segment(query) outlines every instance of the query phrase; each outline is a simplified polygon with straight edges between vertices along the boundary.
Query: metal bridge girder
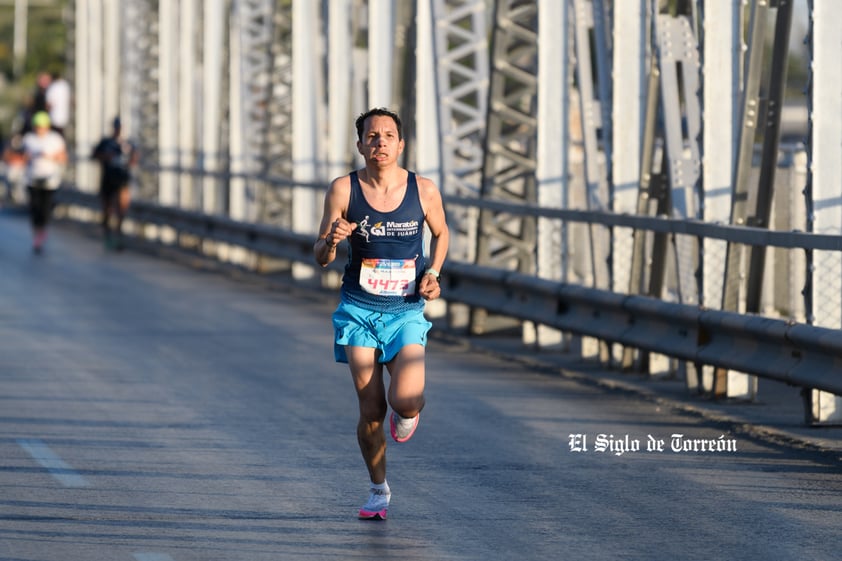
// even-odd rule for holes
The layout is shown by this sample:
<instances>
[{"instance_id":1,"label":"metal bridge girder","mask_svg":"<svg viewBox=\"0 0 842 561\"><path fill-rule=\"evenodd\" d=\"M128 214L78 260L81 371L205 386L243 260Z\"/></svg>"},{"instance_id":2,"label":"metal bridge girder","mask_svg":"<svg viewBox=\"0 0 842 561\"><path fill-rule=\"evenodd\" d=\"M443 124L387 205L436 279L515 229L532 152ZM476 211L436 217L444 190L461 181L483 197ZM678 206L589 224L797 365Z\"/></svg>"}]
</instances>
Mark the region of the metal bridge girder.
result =
<instances>
[{"instance_id":1,"label":"metal bridge girder","mask_svg":"<svg viewBox=\"0 0 842 561\"><path fill-rule=\"evenodd\" d=\"M701 108L698 96L699 82L699 60L698 45L688 18L663 14L655 16L655 50L651 61L641 158L641 177L638 195L637 215L670 215L676 218L696 219L699 211L698 194L701 162L700 157L699 136L701 129ZM650 236L636 229L633 236L633 251L629 290L631 294L643 293L656 298L665 298L668 238L662 234ZM676 234L672 237L675 256L677 299L683 303L696 305L699 301L700 285L697 279L699 268L699 246L694 237ZM632 349L624 349L623 362L624 368L631 368L634 360ZM641 356L639 366L646 371L651 367L648 356ZM659 135L663 141L663 150L656 150L656 139Z\"/></svg>"},{"instance_id":2,"label":"metal bridge girder","mask_svg":"<svg viewBox=\"0 0 842 561\"><path fill-rule=\"evenodd\" d=\"M432 9L436 66L436 89L439 102L438 112L440 143L440 161L443 183L441 187L444 194L462 197L477 197L480 191L486 124L489 81L489 61L484 0L432 0ZM450 219L453 233L450 255L454 259L469 261L474 259L476 247L477 213L469 209L457 208L451 210Z\"/></svg>"},{"instance_id":3,"label":"metal bridge girder","mask_svg":"<svg viewBox=\"0 0 842 561\"><path fill-rule=\"evenodd\" d=\"M480 197L486 199L535 204L537 200L537 120L538 26L538 1L498 0L495 7L494 24L492 35L492 57L486 132L480 190ZM535 273L537 260L535 248L537 236L537 221L536 217L513 214L484 208L480 210L476 237L476 263L509 270ZM478 332L485 330L486 312L476 308L471 315L471 331Z\"/></svg>"},{"instance_id":4,"label":"metal bridge girder","mask_svg":"<svg viewBox=\"0 0 842 561\"><path fill-rule=\"evenodd\" d=\"M535 183L537 123L535 118L537 99L537 2L501 0L496 4L495 23L492 35L492 66L482 179L480 193L482 198L529 203L535 203L538 197ZM534 218L487 210L481 210L477 243L477 263L524 272L535 272L535 256L536 222Z\"/></svg>"},{"instance_id":5,"label":"metal bridge girder","mask_svg":"<svg viewBox=\"0 0 842 561\"><path fill-rule=\"evenodd\" d=\"M792 2L785 2L773 7L767 2L754 1L752 7L748 41L748 60L742 103L738 150L731 202L731 224L769 228L775 172L777 165L781 111L786 73L785 69L789 46L789 34L792 17ZM722 310L758 312L766 247L749 248L743 244L729 243L727 248L722 305ZM714 374L712 393L720 397L736 397L753 400L757 393L757 379L719 368ZM771 73L764 86L763 75L768 21L773 14L775 18L772 54ZM755 141L758 132L764 138L758 183L750 184ZM755 202L754 212L748 208L751 201ZM765 88L768 97L764 99L760 95Z\"/></svg>"},{"instance_id":6,"label":"metal bridge girder","mask_svg":"<svg viewBox=\"0 0 842 561\"><path fill-rule=\"evenodd\" d=\"M267 46L268 64L268 79L265 120L266 128L263 138L265 143L261 150L264 159L262 167L269 178L292 178L292 83L292 55L291 48L292 24L291 3L275 3L270 16L270 38ZM259 221L266 223L287 226L291 225L291 196L288 189L283 189L271 183L267 183L262 186L259 207Z\"/></svg>"},{"instance_id":7,"label":"metal bridge girder","mask_svg":"<svg viewBox=\"0 0 842 561\"><path fill-rule=\"evenodd\" d=\"M256 220L264 213L261 202L265 183L248 177L254 175L265 176L265 150L267 145L269 100L271 91L269 78L271 65L270 50L272 36L273 4L272 0L233 0L231 14L232 43L231 126L231 170L235 176L231 178L231 208L238 216Z\"/></svg>"},{"instance_id":8,"label":"metal bridge girder","mask_svg":"<svg viewBox=\"0 0 842 561\"><path fill-rule=\"evenodd\" d=\"M806 90L808 106L807 171L807 184L804 191L807 209L807 231L831 235L842 234L842 215L839 196L842 173L842 128L839 117L842 110L842 70L838 58L842 50L842 38L838 31L838 22L842 14L842 4L829 0L807 0L810 16L810 25L807 41L811 56L810 73ZM842 256L839 252L819 251L807 251L807 281L804 292L808 323L839 330L842 320ZM815 389L805 392L806 422L816 424L839 424L842 419L842 397Z\"/></svg>"},{"instance_id":9,"label":"metal bridge girder","mask_svg":"<svg viewBox=\"0 0 842 561\"><path fill-rule=\"evenodd\" d=\"M671 215L677 218L698 219L700 206L698 191L701 166L699 140L701 128L701 108L699 98L699 60L698 45L687 17L662 15L657 17L658 53L660 73L662 109L664 120L666 153L670 191L669 195ZM693 237L677 234L673 240L678 281L677 285L679 301L686 304L698 304L700 297L700 285L697 279L699 264L699 245Z\"/></svg>"},{"instance_id":10,"label":"metal bridge girder","mask_svg":"<svg viewBox=\"0 0 842 561\"><path fill-rule=\"evenodd\" d=\"M584 160L585 200L588 209L605 211L611 208L611 122L610 111L611 99L609 42L607 18L604 0L573 0L574 12L574 45L576 64L576 84L579 92L581 126L584 145ZM586 282L597 288L610 289L612 283L609 263L610 255L610 231L592 224L589 229L590 269L585 277Z\"/></svg>"}]
</instances>

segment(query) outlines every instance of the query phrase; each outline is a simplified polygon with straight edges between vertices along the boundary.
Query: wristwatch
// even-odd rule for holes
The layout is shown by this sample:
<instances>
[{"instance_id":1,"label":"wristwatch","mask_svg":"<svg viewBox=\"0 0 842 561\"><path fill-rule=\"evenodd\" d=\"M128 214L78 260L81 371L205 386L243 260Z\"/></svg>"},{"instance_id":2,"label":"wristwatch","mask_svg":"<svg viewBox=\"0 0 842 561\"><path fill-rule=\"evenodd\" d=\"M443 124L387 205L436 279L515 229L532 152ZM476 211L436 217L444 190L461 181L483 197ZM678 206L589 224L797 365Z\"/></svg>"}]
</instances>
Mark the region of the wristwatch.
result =
<instances>
[{"instance_id":1,"label":"wristwatch","mask_svg":"<svg viewBox=\"0 0 842 561\"><path fill-rule=\"evenodd\" d=\"M425 273L426 274L433 275L437 282L440 282L440 273L436 270L432 268L428 268Z\"/></svg>"}]
</instances>

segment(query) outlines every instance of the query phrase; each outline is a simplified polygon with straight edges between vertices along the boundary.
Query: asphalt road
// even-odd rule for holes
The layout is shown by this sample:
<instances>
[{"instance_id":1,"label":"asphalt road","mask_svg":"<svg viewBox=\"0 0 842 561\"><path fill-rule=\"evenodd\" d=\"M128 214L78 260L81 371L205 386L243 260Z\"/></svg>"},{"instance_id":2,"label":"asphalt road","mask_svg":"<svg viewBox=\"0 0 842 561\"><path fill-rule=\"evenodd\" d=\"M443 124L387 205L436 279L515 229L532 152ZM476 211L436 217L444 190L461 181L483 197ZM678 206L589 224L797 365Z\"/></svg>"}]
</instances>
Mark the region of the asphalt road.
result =
<instances>
[{"instance_id":1,"label":"asphalt road","mask_svg":"<svg viewBox=\"0 0 842 561\"><path fill-rule=\"evenodd\" d=\"M839 463L809 449L782 445L635 394L539 370L474 351L453 338L433 337L429 347L427 404L416 436L407 444L389 446L389 480L393 494L388 522L361 522L355 513L366 497L368 482L355 440L356 406L346 368L333 362L329 327L336 294L280 287L164 259L136 250L106 254L98 240L76 228L56 227L42 256L32 256L26 219L15 211L0 212L0 561L387 560L419 561L610 560L838 560L842 541L842 477Z\"/></svg>"}]
</instances>

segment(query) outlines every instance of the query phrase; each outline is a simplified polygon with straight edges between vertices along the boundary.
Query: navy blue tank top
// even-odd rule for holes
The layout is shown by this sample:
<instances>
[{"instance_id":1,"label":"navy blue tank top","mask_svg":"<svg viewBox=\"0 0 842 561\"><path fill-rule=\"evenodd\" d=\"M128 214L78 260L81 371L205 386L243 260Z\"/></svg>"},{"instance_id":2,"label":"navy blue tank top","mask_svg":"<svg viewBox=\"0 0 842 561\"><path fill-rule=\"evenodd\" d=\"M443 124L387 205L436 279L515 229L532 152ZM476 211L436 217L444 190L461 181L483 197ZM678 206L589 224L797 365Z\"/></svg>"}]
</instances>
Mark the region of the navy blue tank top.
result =
<instances>
[{"instance_id":1,"label":"navy blue tank top","mask_svg":"<svg viewBox=\"0 0 842 561\"><path fill-rule=\"evenodd\" d=\"M357 227L348 239L350 244L349 260L345 268L341 293L344 300L373 311L386 311L394 313L412 309L423 309L424 303L418 292L418 286L425 271L426 261L424 254L424 214L420 201L415 173L408 172L406 192L402 201L395 210L388 212L378 211L370 206L364 196L357 172L350 173L351 190L346 220L356 223ZM395 280L389 281L391 274ZM403 295L393 293L403 291Z\"/></svg>"}]
</instances>

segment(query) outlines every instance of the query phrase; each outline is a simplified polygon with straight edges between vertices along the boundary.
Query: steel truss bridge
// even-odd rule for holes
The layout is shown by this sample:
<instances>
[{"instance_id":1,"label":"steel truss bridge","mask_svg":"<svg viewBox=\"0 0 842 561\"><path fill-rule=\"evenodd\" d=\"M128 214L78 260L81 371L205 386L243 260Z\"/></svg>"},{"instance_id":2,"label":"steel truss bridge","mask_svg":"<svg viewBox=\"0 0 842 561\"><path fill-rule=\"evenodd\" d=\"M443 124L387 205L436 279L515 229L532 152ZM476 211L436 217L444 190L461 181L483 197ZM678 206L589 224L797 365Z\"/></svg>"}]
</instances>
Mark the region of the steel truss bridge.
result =
<instances>
[{"instance_id":1,"label":"steel truss bridge","mask_svg":"<svg viewBox=\"0 0 842 561\"><path fill-rule=\"evenodd\" d=\"M73 178L81 193L96 191L97 171L88 154L118 113L127 132L142 146L136 200L143 204L314 236L324 188L330 180L358 164L353 119L372 105L396 109L406 124L405 165L434 180L444 193L453 237L450 261L621 295L835 330L842 324L842 82L841 3L835 0L616 0L71 0L69 65L76 103L70 136L77 163ZM534 345L563 345L625 369L683 375L690 385L714 396L750 400L757 394L757 377L620 344L589 336L576 337L555 326L525 321L523 339ZM795 103L807 106L802 132L784 139L788 55L793 38L807 46L807 76ZM842 402L835 394L813 389L808 394L807 417L817 424L842 419ZM452 323L482 332L493 320L484 306L453 303L446 310ZM838 376L840 362L832 361L820 376ZM294 275L315 274L296 262Z\"/></svg>"}]
</instances>

